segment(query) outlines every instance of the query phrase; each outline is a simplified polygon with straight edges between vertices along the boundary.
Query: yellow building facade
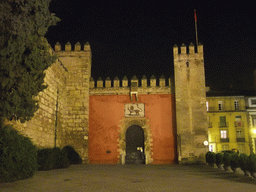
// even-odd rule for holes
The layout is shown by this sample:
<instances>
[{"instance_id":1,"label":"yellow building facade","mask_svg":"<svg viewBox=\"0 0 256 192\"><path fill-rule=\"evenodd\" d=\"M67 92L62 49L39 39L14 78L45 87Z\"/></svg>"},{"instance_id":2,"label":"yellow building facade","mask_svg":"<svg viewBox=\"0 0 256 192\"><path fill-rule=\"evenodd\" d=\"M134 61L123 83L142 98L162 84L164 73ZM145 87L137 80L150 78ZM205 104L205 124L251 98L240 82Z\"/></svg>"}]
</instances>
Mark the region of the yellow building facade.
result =
<instances>
[{"instance_id":1,"label":"yellow building facade","mask_svg":"<svg viewBox=\"0 0 256 192\"><path fill-rule=\"evenodd\" d=\"M256 153L256 97L254 96L250 96L246 98L246 106L248 117L249 132L250 144L250 149L252 153Z\"/></svg>"},{"instance_id":2,"label":"yellow building facade","mask_svg":"<svg viewBox=\"0 0 256 192\"><path fill-rule=\"evenodd\" d=\"M215 152L219 152L227 150L239 151L239 153L243 153L250 154L250 143L251 141L249 132L250 128L248 121L248 117L246 109L246 100L244 96L207 96L207 103L206 101L207 111L208 133L209 151Z\"/></svg>"}]
</instances>

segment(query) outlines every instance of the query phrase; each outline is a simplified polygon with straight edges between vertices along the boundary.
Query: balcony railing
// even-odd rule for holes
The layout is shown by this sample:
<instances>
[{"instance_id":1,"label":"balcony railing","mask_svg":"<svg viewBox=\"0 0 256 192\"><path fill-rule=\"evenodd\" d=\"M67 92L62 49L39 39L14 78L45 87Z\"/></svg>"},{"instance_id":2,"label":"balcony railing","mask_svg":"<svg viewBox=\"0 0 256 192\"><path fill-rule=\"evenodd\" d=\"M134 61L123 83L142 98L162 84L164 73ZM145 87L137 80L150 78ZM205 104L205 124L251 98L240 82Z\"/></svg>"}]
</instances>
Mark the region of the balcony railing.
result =
<instances>
[{"instance_id":1,"label":"balcony railing","mask_svg":"<svg viewBox=\"0 0 256 192\"><path fill-rule=\"evenodd\" d=\"M229 142L229 138L220 138L220 142Z\"/></svg>"},{"instance_id":2,"label":"balcony railing","mask_svg":"<svg viewBox=\"0 0 256 192\"><path fill-rule=\"evenodd\" d=\"M236 141L239 142L245 142L245 138L236 138Z\"/></svg>"},{"instance_id":3,"label":"balcony railing","mask_svg":"<svg viewBox=\"0 0 256 192\"><path fill-rule=\"evenodd\" d=\"M225 127L229 127L229 123L228 122L222 123L218 122L218 126L221 128Z\"/></svg>"},{"instance_id":4,"label":"balcony railing","mask_svg":"<svg viewBox=\"0 0 256 192\"><path fill-rule=\"evenodd\" d=\"M245 107L240 106L235 108L234 106L230 107L222 107L221 109L218 107L210 107L208 108L208 112L217 112L218 111L219 112L224 111L222 112L229 111L244 111L245 109Z\"/></svg>"},{"instance_id":5,"label":"balcony railing","mask_svg":"<svg viewBox=\"0 0 256 192\"><path fill-rule=\"evenodd\" d=\"M244 121L235 121L234 124L235 127L244 127Z\"/></svg>"}]
</instances>

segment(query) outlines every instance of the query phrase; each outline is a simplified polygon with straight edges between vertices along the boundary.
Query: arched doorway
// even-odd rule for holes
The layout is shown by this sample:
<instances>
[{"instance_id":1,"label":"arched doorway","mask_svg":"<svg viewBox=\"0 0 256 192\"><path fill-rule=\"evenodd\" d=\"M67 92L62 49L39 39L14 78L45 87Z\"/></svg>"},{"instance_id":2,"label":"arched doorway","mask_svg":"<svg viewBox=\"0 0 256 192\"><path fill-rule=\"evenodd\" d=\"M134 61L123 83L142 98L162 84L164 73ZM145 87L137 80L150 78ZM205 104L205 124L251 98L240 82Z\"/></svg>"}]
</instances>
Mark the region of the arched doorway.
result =
<instances>
[{"instance_id":1,"label":"arched doorway","mask_svg":"<svg viewBox=\"0 0 256 192\"><path fill-rule=\"evenodd\" d=\"M136 125L133 125L129 127L126 132L126 152L125 163L128 164L145 164L145 159L144 148L145 150L144 141L144 132L142 128L140 126Z\"/></svg>"}]
</instances>

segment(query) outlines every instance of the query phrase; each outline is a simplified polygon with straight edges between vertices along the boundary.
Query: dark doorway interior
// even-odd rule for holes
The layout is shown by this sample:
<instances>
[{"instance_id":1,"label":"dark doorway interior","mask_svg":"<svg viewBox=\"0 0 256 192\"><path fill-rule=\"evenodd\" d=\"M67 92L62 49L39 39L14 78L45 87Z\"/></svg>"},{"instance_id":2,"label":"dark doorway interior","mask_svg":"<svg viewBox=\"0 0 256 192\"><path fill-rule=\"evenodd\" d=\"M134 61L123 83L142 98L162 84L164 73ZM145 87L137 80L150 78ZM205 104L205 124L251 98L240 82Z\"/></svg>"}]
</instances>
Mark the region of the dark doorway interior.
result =
<instances>
[{"instance_id":1,"label":"dark doorway interior","mask_svg":"<svg viewBox=\"0 0 256 192\"><path fill-rule=\"evenodd\" d=\"M134 125L128 128L126 132L126 152L125 163L128 164L145 164L144 145L144 134L143 130L140 126Z\"/></svg>"}]
</instances>

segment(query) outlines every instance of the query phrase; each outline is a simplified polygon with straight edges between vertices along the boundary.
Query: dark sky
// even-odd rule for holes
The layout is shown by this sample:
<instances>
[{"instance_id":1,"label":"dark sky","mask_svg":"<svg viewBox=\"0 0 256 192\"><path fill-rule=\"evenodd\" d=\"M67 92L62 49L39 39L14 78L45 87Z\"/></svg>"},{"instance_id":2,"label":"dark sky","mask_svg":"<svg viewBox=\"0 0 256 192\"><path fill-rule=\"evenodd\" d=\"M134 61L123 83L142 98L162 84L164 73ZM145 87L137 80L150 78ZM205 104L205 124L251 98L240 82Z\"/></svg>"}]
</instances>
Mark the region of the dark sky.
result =
<instances>
[{"instance_id":1,"label":"dark sky","mask_svg":"<svg viewBox=\"0 0 256 192\"><path fill-rule=\"evenodd\" d=\"M256 8L255 3L248 4L249 1L204 0L204 1L189 0L185 1L159 0L107 0L53 0L50 5L50 11L56 14L62 21L55 26L50 28L46 36L50 44L53 45L58 41L63 45L69 41L72 45L79 41L82 44L89 42L92 50L92 77L97 80L100 76L104 79L109 76L112 80L116 75L121 79L126 75L129 79L135 74L139 79L145 74L148 78L154 74L158 79L162 74L166 77L173 75L173 63L172 48L176 43L179 47L184 42L187 46L191 42L196 43L195 34L194 9L196 9L197 13L198 36L199 40L204 46L206 81L207 86L211 86L212 88L225 89L230 87L230 85L237 89L250 89L254 88L253 81L253 72L256 68Z\"/></svg>"}]
</instances>

